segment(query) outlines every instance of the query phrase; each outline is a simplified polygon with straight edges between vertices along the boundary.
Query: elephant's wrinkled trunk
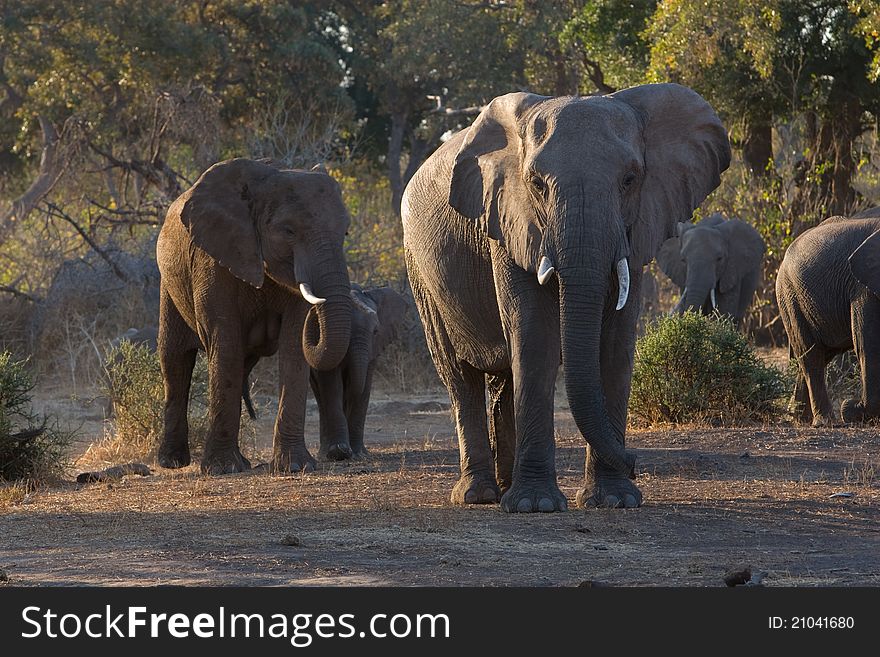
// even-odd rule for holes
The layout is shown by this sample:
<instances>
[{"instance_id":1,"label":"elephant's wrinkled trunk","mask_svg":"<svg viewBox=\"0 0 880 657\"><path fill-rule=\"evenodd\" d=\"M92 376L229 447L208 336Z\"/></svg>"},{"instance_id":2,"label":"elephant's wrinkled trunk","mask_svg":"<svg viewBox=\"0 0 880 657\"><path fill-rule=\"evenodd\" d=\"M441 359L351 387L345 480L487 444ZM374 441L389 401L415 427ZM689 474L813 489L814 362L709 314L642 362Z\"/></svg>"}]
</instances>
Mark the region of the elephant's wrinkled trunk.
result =
<instances>
[{"instance_id":1,"label":"elephant's wrinkled trunk","mask_svg":"<svg viewBox=\"0 0 880 657\"><path fill-rule=\"evenodd\" d=\"M715 281L714 276L702 278L698 280L693 279L688 281L679 306L679 315L688 310L710 314L714 309L711 302L711 293L715 285Z\"/></svg>"},{"instance_id":2,"label":"elephant's wrinkled trunk","mask_svg":"<svg viewBox=\"0 0 880 657\"><path fill-rule=\"evenodd\" d=\"M560 322L562 357L564 369L566 391L571 411L579 430L595 451L599 459L608 467L633 477L635 460L634 454L626 452L622 443L615 434L607 413L601 381L600 350L602 319L610 281L614 275L617 257L578 257L574 263L560 259Z\"/></svg>"},{"instance_id":3,"label":"elephant's wrinkled trunk","mask_svg":"<svg viewBox=\"0 0 880 657\"><path fill-rule=\"evenodd\" d=\"M319 370L331 370L340 363L348 350L351 331L352 302L350 296L350 284L345 266L340 268L338 264L334 267L317 267L313 270L315 274L311 282L315 294L327 300L319 305L313 305L309 311L303 328L302 345L305 358L310 367ZM340 253L338 262L344 262Z\"/></svg>"}]
</instances>

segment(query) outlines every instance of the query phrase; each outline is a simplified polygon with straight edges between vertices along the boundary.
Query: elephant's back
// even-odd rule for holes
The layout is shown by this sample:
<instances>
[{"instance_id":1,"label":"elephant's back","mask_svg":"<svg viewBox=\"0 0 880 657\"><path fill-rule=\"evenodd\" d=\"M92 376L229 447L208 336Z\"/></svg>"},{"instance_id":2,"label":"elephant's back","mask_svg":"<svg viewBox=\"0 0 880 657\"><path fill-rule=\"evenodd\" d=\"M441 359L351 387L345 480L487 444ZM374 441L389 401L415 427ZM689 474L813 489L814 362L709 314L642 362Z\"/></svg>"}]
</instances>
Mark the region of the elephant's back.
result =
<instances>
[{"instance_id":1,"label":"elephant's back","mask_svg":"<svg viewBox=\"0 0 880 657\"><path fill-rule=\"evenodd\" d=\"M404 231L404 238L417 232L427 229L432 225L440 225L449 221L454 212L448 203L449 186L456 154L465 135L465 131L461 131L442 144L417 170L406 186L401 200L401 215Z\"/></svg>"},{"instance_id":2,"label":"elephant's back","mask_svg":"<svg viewBox=\"0 0 880 657\"><path fill-rule=\"evenodd\" d=\"M828 346L843 346L851 340L849 325L851 303L860 293L860 287L849 269L848 257L867 237L880 227L880 219L854 219L832 217L797 237L786 252L777 274L777 299L784 318L797 316L812 327L817 341Z\"/></svg>"}]
</instances>

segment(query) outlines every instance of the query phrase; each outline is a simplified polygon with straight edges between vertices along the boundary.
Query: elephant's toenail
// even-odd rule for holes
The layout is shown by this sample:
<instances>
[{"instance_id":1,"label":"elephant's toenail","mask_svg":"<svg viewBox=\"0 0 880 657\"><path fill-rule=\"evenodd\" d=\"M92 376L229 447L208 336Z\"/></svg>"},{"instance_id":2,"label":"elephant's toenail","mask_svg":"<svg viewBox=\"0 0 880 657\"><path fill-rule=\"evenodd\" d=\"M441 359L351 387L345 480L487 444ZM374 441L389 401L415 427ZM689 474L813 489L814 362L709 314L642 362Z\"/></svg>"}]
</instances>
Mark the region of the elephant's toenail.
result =
<instances>
[{"instance_id":1,"label":"elephant's toenail","mask_svg":"<svg viewBox=\"0 0 880 657\"><path fill-rule=\"evenodd\" d=\"M530 500L526 498L522 498L519 502L517 506L517 511L524 513L532 511L532 504Z\"/></svg>"},{"instance_id":2,"label":"elephant's toenail","mask_svg":"<svg viewBox=\"0 0 880 657\"><path fill-rule=\"evenodd\" d=\"M546 498L541 498L538 504L538 510L541 512L552 512L555 510L555 506L552 500L545 497Z\"/></svg>"},{"instance_id":3,"label":"elephant's toenail","mask_svg":"<svg viewBox=\"0 0 880 657\"><path fill-rule=\"evenodd\" d=\"M617 508L620 504L620 499L616 495L610 494L606 496L604 505L610 508Z\"/></svg>"},{"instance_id":4,"label":"elephant's toenail","mask_svg":"<svg viewBox=\"0 0 880 657\"><path fill-rule=\"evenodd\" d=\"M624 504L626 508L633 508L637 507L637 501L635 497L631 494L627 494L624 498Z\"/></svg>"}]
</instances>

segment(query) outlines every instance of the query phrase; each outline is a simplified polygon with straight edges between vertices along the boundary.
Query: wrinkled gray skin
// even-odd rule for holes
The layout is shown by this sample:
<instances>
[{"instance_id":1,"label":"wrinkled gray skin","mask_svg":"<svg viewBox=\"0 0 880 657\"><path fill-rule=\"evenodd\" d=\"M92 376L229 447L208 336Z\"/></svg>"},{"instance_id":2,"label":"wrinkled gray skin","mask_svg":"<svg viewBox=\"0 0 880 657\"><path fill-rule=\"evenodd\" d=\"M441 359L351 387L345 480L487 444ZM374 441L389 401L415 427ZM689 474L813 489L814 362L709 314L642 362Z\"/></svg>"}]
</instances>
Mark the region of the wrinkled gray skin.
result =
<instances>
[{"instance_id":1,"label":"wrinkled gray skin","mask_svg":"<svg viewBox=\"0 0 880 657\"><path fill-rule=\"evenodd\" d=\"M320 435L319 455L333 461L345 460L353 456L361 458L368 454L364 444L364 426L370 398L373 375L377 360L391 340L395 338L404 319L407 308L406 299L389 287L365 289L353 284L351 295L357 299L352 315L350 345L345 357L337 367L328 371L311 370L310 383L319 409Z\"/></svg>"},{"instance_id":2,"label":"wrinkled gray skin","mask_svg":"<svg viewBox=\"0 0 880 657\"><path fill-rule=\"evenodd\" d=\"M508 512L559 511L568 507L556 481L553 412L554 384L562 356L568 400L576 424L588 443L585 488L578 493L578 504L637 507L642 495L633 482L635 457L623 447L643 266L653 259L661 244L719 182L731 156L726 132L711 107L692 90L673 84L639 86L602 97L546 97L517 92L493 99L471 126L451 138L423 164L405 189L402 210L405 253L411 285L435 365L449 392L459 439L461 475L451 494L453 503L498 502ZM629 301L618 311L617 262L628 257ZM535 275L544 256L555 269L541 285Z\"/></svg>"},{"instance_id":3,"label":"wrinkled gray skin","mask_svg":"<svg viewBox=\"0 0 880 657\"><path fill-rule=\"evenodd\" d=\"M710 314L717 312L730 317L737 326L741 326L761 279L761 267L766 247L759 233L751 225L738 219L724 220L723 216L716 213L705 218L697 224L680 223L677 228L677 235L664 242L656 258L659 267L681 290L681 297L673 312L680 314L688 310Z\"/></svg>"},{"instance_id":4,"label":"wrinkled gray skin","mask_svg":"<svg viewBox=\"0 0 880 657\"><path fill-rule=\"evenodd\" d=\"M242 390L253 367L261 357L279 353L280 402L274 432L273 470L302 471L316 466L303 441L309 366L328 370L339 364L348 349L351 317L350 285L343 253L343 239L350 221L337 183L323 171L280 170L256 161L237 159L215 164L170 206L159 237L157 255L161 278L158 348L165 386L164 432L158 455L160 466L174 468L190 463L186 409L191 377L198 349L206 349L209 380L209 427L201 468L204 473L218 474L242 471L250 467L238 444ZM311 306L299 289L305 283L323 303Z\"/></svg>"},{"instance_id":5,"label":"wrinkled gray skin","mask_svg":"<svg viewBox=\"0 0 880 657\"><path fill-rule=\"evenodd\" d=\"M781 317L789 339L790 355L800 366L793 401L797 420L819 426L831 424L834 419L825 381L825 367L836 355L854 349L861 368L862 398L845 400L841 406L841 417L846 422L859 422L880 418L880 208L873 208L850 218L832 217L797 237L788 248L777 274L776 293Z\"/></svg>"}]
</instances>

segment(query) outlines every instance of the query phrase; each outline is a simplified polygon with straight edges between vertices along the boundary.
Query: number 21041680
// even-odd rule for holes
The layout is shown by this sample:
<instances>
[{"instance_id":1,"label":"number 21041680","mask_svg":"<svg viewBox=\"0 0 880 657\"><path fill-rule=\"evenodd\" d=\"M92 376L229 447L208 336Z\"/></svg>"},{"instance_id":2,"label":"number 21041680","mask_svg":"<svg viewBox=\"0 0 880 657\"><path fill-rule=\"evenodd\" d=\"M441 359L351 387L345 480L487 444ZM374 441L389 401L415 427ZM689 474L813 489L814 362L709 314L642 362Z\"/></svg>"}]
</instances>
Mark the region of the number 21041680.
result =
<instances>
[{"instance_id":1,"label":"number 21041680","mask_svg":"<svg viewBox=\"0 0 880 657\"><path fill-rule=\"evenodd\" d=\"M854 628L855 622L853 617L845 616L836 617L832 616L822 616L818 617L804 616L794 616L787 618L776 616L770 616L768 620L769 629L850 629Z\"/></svg>"}]
</instances>

